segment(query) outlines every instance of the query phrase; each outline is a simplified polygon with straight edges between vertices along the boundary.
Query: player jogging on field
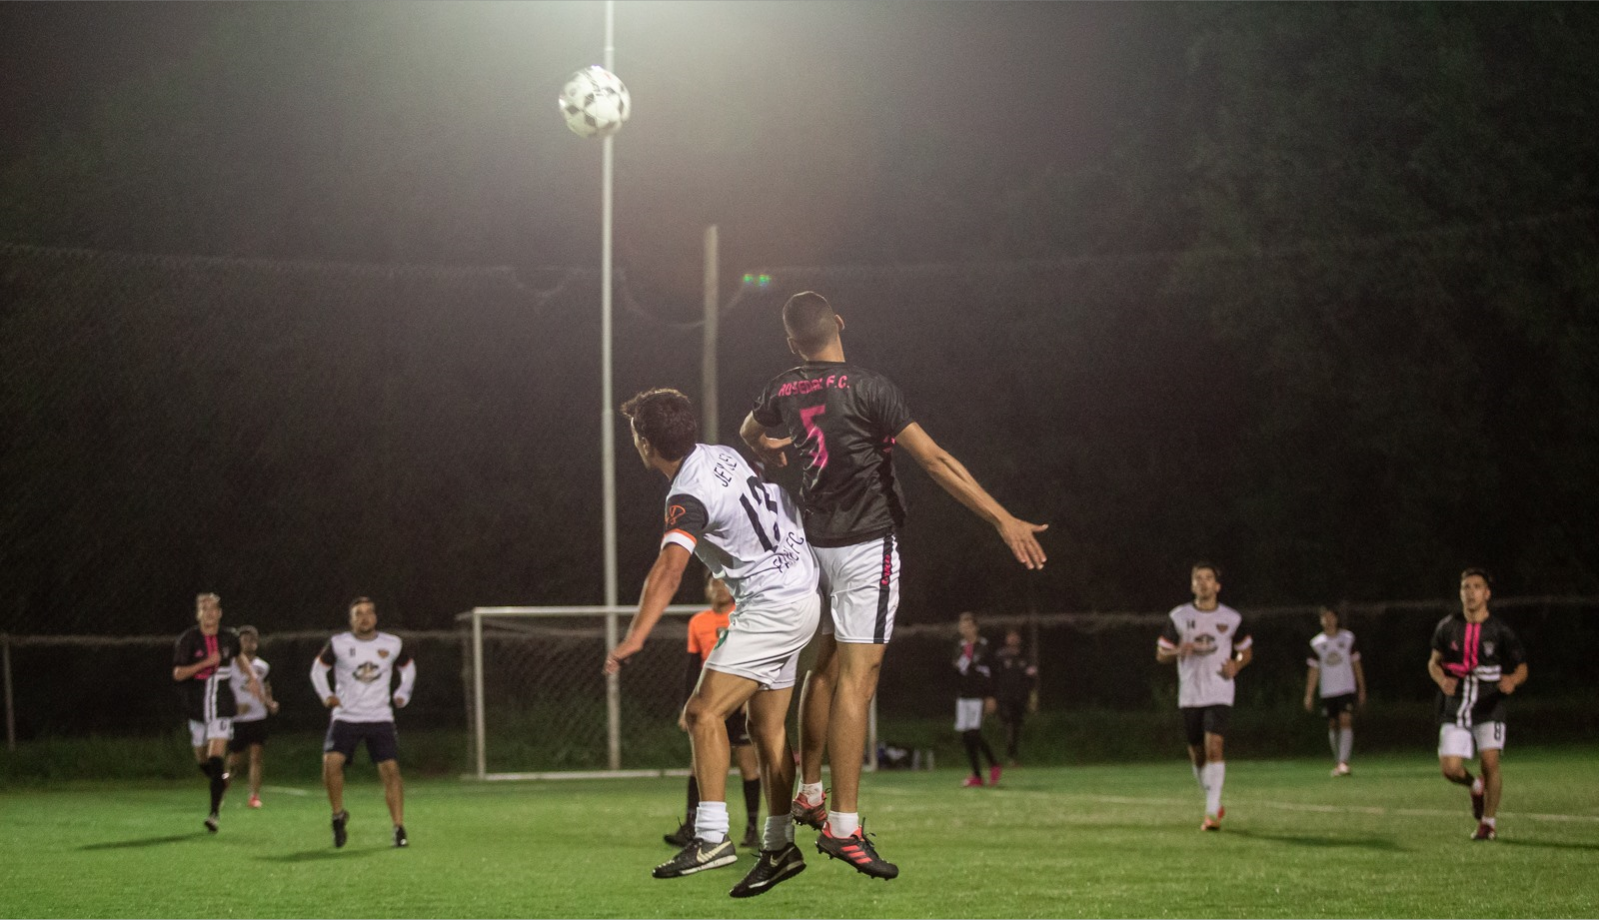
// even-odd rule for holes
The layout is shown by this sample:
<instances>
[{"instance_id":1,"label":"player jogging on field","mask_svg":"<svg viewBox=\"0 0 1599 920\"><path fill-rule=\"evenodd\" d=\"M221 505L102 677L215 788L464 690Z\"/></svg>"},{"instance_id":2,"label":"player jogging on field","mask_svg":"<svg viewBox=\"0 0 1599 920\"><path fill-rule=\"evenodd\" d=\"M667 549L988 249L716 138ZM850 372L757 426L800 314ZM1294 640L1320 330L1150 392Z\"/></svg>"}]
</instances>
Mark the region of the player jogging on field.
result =
<instances>
[{"instance_id":1,"label":"player jogging on field","mask_svg":"<svg viewBox=\"0 0 1599 920\"><path fill-rule=\"evenodd\" d=\"M228 741L231 737L235 703L229 684L241 648L239 636L233 629L221 627L222 610L219 597L213 593L203 593L196 597L196 625L183 632L175 643L172 677L180 686L191 735L192 744L200 771L209 778L210 808L204 825L211 834L218 831L219 813L228 778L224 761ZM246 687L258 700L263 693L254 672L246 675Z\"/></svg>"},{"instance_id":2,"label":"player jogging on field","mask_svg":"<svg viewBox=\"0 0 1599 920\"><path fill-rule=\"evenodd\" d=\"M1505 743L1505 698L1527 681L1528 667L1520 640L1504 621L1491 615L1488 606L1492 591L1492 578L1485 569L1465 568L1460 577L1461 612L1442 619L1434 630L1427 672L1439 688L1438 705L1440 768L1445 779L1470 789L1473 817L1479 822L1471 840L1491 841L1497 838L1496 818L1502 787L1500 756ZM1474 779L1463 763L1471 758L1475 746L1482 776Z\"/></svg>"},{"instance_id":3,"label":"player jogging on field","mask_svg":"<svg viewBox=\"0 0 1599 920\"><path fill-rule=\"evenodd\" d=\"M1336 761L1331 776L1339 777L1351 775L1350 761L1353 743L1353 713L1366 705L1366 684L1359 650L1353 633L1341 627L1338 612L1324 605L1318 612L1323 631L1310 639L1312 654L1308 661L1304 706L1307 712L1314 712L1314 695L1319 687L1322 707L1327 718L1329 743Z\"/></svg>"},{"instance_id":4,"label":"player jogging on field","mask_svg":"<svg viewBox=\"0 0 1599 920\"><path fill-rule=\"evenodd\" d=\"M233 721L233 733L227 747L230 773L237 772L239 756L247 756L249 790L248 807L253 809L263 807L259 795L262 777L264 746L268 736L266 717L278 713L279 705L272 697L268 663L256 655L260 635L255 627L246 625L238 630L242 652L236 660L231 685L237 711ZM249 691L248 671L253 671L261 689L260 699Z\"/></svg>"},{"instance_id":5,"label":"player jogging on field","mask_svg":"<svg viewBox=\"0 0 1599 920\"><path fill-rule=\"evenodd\" d=\"M896 446L908 452L944 490L994 527L1018 560L1031 570L1041 567L1047 558L1034 535L1047 527L1016 519L914 421L899 389L884 376L846 361L840 336L845 324L821 294L803 291L786 301L782 313L789 349L805 362L771 380L742 424L740 436L764 461L781 467L788 462L783 450L792 443L802 460L801 497L806 534L815 549L830 607L816 663L806 678L801 700L801 785L791 811L795 821L819 828L818 850L874 877L895 878L898 867L881 859L861 829L858 797L869 710L897 609L900 577L899 532L904 523L904 504L893 461ZM824 747L830 752L834 800L829 810L822 787L821 766ZM767 429L778 429L784 437L768 437Z\"/></svg>"},{"instance_id":6,"label":"player jogging on field","mask_svg":"<svg viewBox=\"0 0 1599 920\"><path fill-rule=\"evenodd\" d=\"M391 817L393 847L407 847L409 842L403 819L403 781L397 760L398 747L393 708L402 708L411 700L416 680L416 668L399 637L378 631L375 602L360 596L348 604L350 630L333 636L312 664L310 677L319 697L332 713L324 743L323 780L331 804L334 847L341 848L346 844L349 815L343 804L344 768L363 740L383 782L386 803ZM400 673L399 688L391 690L394 672Z\"/></svg>"},{"instance_id":7,"label":"player jogging on field","mask_svg":"<svg viewBox=\"0 0 1599 920\"><path fill-rule=\"evenodd\" d=\"M1192 602L1173 609L1157 642L1156 658L1160 664L1176 663L1179 681L1179 707L1183 717L1188 748L1195 777L1206 794L1206 814L1200 829L1216 832L1225 813L1221 801L1225 775L1224 739L1235 694L1234 677L1253 659L1252 640L1237 611L1218 602L1221 571L1209 562L1200 562L1191 567Z\"/></svg>"},{"instance_id":8,"label":"player jogging on field","mask_svg":"<svg viewBox=\"0 0 1599 920\"><path fill-rule=\"evenodd\" d=\"M820 612L816 565L791 498L778 486L761 480L734 449L696 442L696 424L690 401L677 390L655 389L639 393L620 408L630 421L634 445L645 466L669 479L663 535L657 559L647 575L637 611L626 636L606 657L604 671L615 674L627 658L638 652L678 588L691 552L731 589L736 603L726 632L711 652L683 715L691 738L701 799L695 815L695 839L652 873L657 878L679 877L734 863L737 853L730 837L726 798L729 751L725 719L748 703L749 728L757 746L769 807L759 857L751 871L729 892L732 897L756 896L805 869L803 856L793 843L788 811L794 768L785 725L800 653L816 630Z\"/></svg>"}]
</instances>

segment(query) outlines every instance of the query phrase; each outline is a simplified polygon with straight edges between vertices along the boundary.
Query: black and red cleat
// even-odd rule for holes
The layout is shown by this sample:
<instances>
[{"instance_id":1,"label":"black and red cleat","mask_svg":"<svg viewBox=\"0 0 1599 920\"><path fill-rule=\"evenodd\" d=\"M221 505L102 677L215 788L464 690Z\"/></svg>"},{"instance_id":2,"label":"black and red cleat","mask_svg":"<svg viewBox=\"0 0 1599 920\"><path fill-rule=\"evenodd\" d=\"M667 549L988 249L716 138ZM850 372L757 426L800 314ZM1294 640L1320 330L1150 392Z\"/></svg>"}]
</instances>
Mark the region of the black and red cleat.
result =
<instances>
[{"instance_id":1,"label":"black and red cleat","mask_svg":"<svg viewBox=\"0 0 1599 920\"><path fill-rule=\"evenodd\" d=\"M1486 823L1479 823L1478 827L1471 837L1472 841L1492 841L1496 840L1497 836L1495 827Z\"/></svg>"},{"instance_id":2,"label":"black and red cleat","mask_svg":"<svg viewBox=\"0 0 1599 920\"><path fill-rule=\"evenodd\" d=\"M858 827L851 835L843 837L833 836L829 826L824 825L816 843L818 852L833 858L844 860L859 872L875 878L886 879L896 878L899 871L897 866L880 858L862 827Z\"/></svg>"},{"instance_id":3,"label":"black and red cleat","mask_svg":"<svg viewBox=\"0 0 1599 920\"><path fill-rule=\"evenodd\" d=\"M808 826L818 830L822 829L827 817L827 800L825 790L821 799L816 805L807 805L801 797L796 796L791 805L790 817L795 824Z\"/></svg>"},{"instance_id":4,"label":"black and red cleat","mask_svg":"<svg viewBox=\"0 0 1599 920\"><path fill-rule=\"evenodd\" d=\"M1470 794L1471 798L1473 818L1481 823L1485 810L1485 790L1479 789L1478 785L1474 784L1471 788Z\"/></svg>"}]
</instances>

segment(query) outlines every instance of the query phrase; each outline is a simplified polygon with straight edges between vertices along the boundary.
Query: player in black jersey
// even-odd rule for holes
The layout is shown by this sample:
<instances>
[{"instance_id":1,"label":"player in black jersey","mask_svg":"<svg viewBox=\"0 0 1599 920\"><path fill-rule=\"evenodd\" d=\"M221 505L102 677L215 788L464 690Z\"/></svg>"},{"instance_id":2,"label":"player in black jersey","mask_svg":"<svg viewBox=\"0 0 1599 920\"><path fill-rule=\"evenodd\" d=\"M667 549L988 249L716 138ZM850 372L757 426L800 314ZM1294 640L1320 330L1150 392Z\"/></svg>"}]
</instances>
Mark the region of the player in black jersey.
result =
<instances>
[{"instance_id":1,"label":"player in black jersey","mask_svg":"<svg viewBox=\"0 0 1599 920\"><path fill-rule=\"evenodd\" d=\"M897 447L906 450L941 487L996 529L1019 562L1035 570L1047 559L1035 536L1047 527L1017 519L986 492L960 462L943 449L915 422L898 388L884 376L846 362L840 336L845 323L819 293L805 292L792 296L782 308L789 348L805 362L772 379L741 426L741 437L767 464L787 465L784 449L792 444L802 459L801 504L806 534L817 555L831 609L822 626L834 641L824 641L801 694L801 786L792 810L795 820L821 829L817 848L875 877L893 877L898 869L878 857L859 827L858 796L869 709L897 606L899 583L898 533L905 521L904 503L892 457ZM820 773L823 744L830 752L834 799L831 811L825 805Z\"/></svg>"},{"instance_id":2,"label":"player in black jersey","mask_svg":"<svg viewBox=\"0 0 1599 920\"><path fill-rule=\"evenodd\" d=\"M233 629L221 627L222 609L217 594L203 593L196 598L196 626L185 631L175 642L172 677L179 685L191 733L192 743L200 771L209 778L210 808L204 824L209 833L217 833L219 811L227 781L224 760L236 706L230 683L235 661L241 652L240 638ZM263 692L253 670L248 669L247 682L250 693L263 700Z\"/></svg>"},{"instance_id":3,"label":"player in black jersey","mask_svg":"<svg viewBox=\"0 0 1599 920\"><path fill-rule=\"evenodd\" d=\"M1428 673L1439 688L1438 707L1440 767L1446 780L1470 788L1473 814L1479 823L1472 840L1496 840L1496 814L1502 787L1500 755L1505 743L1505 697L1515 692L1529 676L1521 641L1506 623L1490 614L1491 576L1482 568L1468 568L1461 573L1460 587L1461 612L1442 619L1434 630ZM1480 762L1481 778L1473 778L1463 763L1472 756L1474 745Z\"/></svg>"}]
</instances>

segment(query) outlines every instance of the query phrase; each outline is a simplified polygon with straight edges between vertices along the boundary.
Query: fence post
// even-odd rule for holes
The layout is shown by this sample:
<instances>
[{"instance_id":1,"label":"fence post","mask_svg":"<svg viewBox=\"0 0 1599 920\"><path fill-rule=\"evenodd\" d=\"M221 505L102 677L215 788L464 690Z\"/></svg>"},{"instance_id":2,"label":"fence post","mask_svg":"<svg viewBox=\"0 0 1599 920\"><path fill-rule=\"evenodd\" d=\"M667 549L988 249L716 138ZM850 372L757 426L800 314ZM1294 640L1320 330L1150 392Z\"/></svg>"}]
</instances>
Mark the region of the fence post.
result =
<instances>
[{"instance_id":1,"label":"fence post","mask_svg":"<svg viewBox=\"0 0 1599 920\"><path fill-rule=\"evenodd\" d=\"M15 751L16 742L12 676L10 651L11 645L9 634L0 634L0 669L3 673L7 747L8 751Z\"/></svg>"},{"instance_id":2,"label":"fence post","mask_svg":"<svg viewBox=\"0 0 1599 920\"><path fill-rule=\"evenodd\" d=\"M475 607L472 612L472 655L474 676L472 689L474 714L473 731L475 750L475 764L477 778L481 781L486 777L486 724L485 715L483 653L482 614Z\"/></svg>"}]
</instances>

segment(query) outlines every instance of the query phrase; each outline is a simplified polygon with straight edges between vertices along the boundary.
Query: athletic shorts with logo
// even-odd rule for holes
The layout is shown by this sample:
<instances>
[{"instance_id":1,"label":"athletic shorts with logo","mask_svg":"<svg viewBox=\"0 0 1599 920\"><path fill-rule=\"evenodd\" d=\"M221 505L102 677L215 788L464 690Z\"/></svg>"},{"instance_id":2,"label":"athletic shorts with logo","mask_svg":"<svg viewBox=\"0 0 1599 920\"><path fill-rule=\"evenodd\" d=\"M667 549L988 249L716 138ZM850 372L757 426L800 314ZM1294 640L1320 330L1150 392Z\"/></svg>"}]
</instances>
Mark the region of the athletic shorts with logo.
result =
<instances>
[{"instance_id":1,"label":"athletic shorts with logo","mask_svg":"<svg viewBox=\"0 0 1599 920\"><path fill-rule=\"evenodd\" d=\"M231 752L242 752L252 745L265 745L269 735L267 720L262 719L243 721L235 721L233 727L233 734L227 748Z\"/></svg>"},{"instance_id":2,"label":"athletic shorts with logo","mask_svg":"<svg viewBox=\"0 0 1599 920\"><path fill-rule=\"evenodd\" d=\"M213 719L205 721L191 719L187 721L191 732L192 747L205 747L208 741L214 739L228 739L232 737L233 731L233 721L231 717Z\"/></svg>"},{"instance_id":3,"label":"athletic shorts with logo","mask_svg":"<svg viewBox=\"0 0 1599 920\"><path fill-rule=\"evenodd\" d=\"M705 668L751 679L766 690L791 688L796 681L799 655L815 633L820 618L821 600L819 595L811 594L784 605L763 608L749 601L737 607L731 615L725 637L706 659Z\"/></svg>"},{"instance_id":4,"label":"athletic shorts with logo","mask_svg":"<svg viewBox=\"0 0 1599 920\"><path fill-rule=\"evenodd\" d=\"M829 618L823 622L823 634L832 634L837 642L861 644L887 644L891 637L900 594L900 560L897 537L891 533L881 538L841 547L812 546L819 565L822 590L829 598Z\"/></svg>"},{"instance_id":5,"label":"athletic shorts with logo","mask_svg":"<svg viewBox=\"0 0 1599 920\"><path fill-rule=\"evenodd\" d=\"M982 725L984 710L984 698L957 698L956 703L955 731L960 732L980 730Z\"/></svg>"},{"instance_id":6,"label":"athletic shorts with logo","mask_svg":"<svg viewBox=\"0 0 1599 920\"><path fill-rule=\"evenodd\" d=\"M1184 720L1185 734L1188 745L1196 747L1203 746L1206 733L1222 736L1226 735L1232 706L1220 705L1198 707L1181 707L1180 711Z\"/></svg>"},{"instance_id":7,"label":"athletic shorts with logo","mask_svg":"<svg viewBox=\"0 0 1599 920\"><path fill-rule=\"evenodd\" d=\"M1506 726L1504 722L1480 722L1468 728L1452 723L1440 724L1438 755L1442 757L1457 757L1468 759L1485 750L1503 750L1505 743Z\"/></svg>"},{"instance_id":8,"label":"athletic shorts with logo","mask_svg":"<svg viewBox=\"0 0 1599 920\"><path fill-rule=\"evenodd\" d=\"M1344 713L1353 713L1357 707L1357 694L1342 694L1329 697L1325 697L1321 700L1325 715L1329 719L1335 719Z\"/></svg>"},{"instance_id":9,"label":"athletic shorts with logo","mask_svg":"<svg viewBox=\"0 0 1599 920\"><path fill-rule=\"evenodd\" d=\"M355 752L364 740L372 763L377 764L398 758L397 732L393 721L367 722L351 722L333 719L324 740L324 753L340 753L348 761L353 760Z\"/></svg>"}]
</instances>

